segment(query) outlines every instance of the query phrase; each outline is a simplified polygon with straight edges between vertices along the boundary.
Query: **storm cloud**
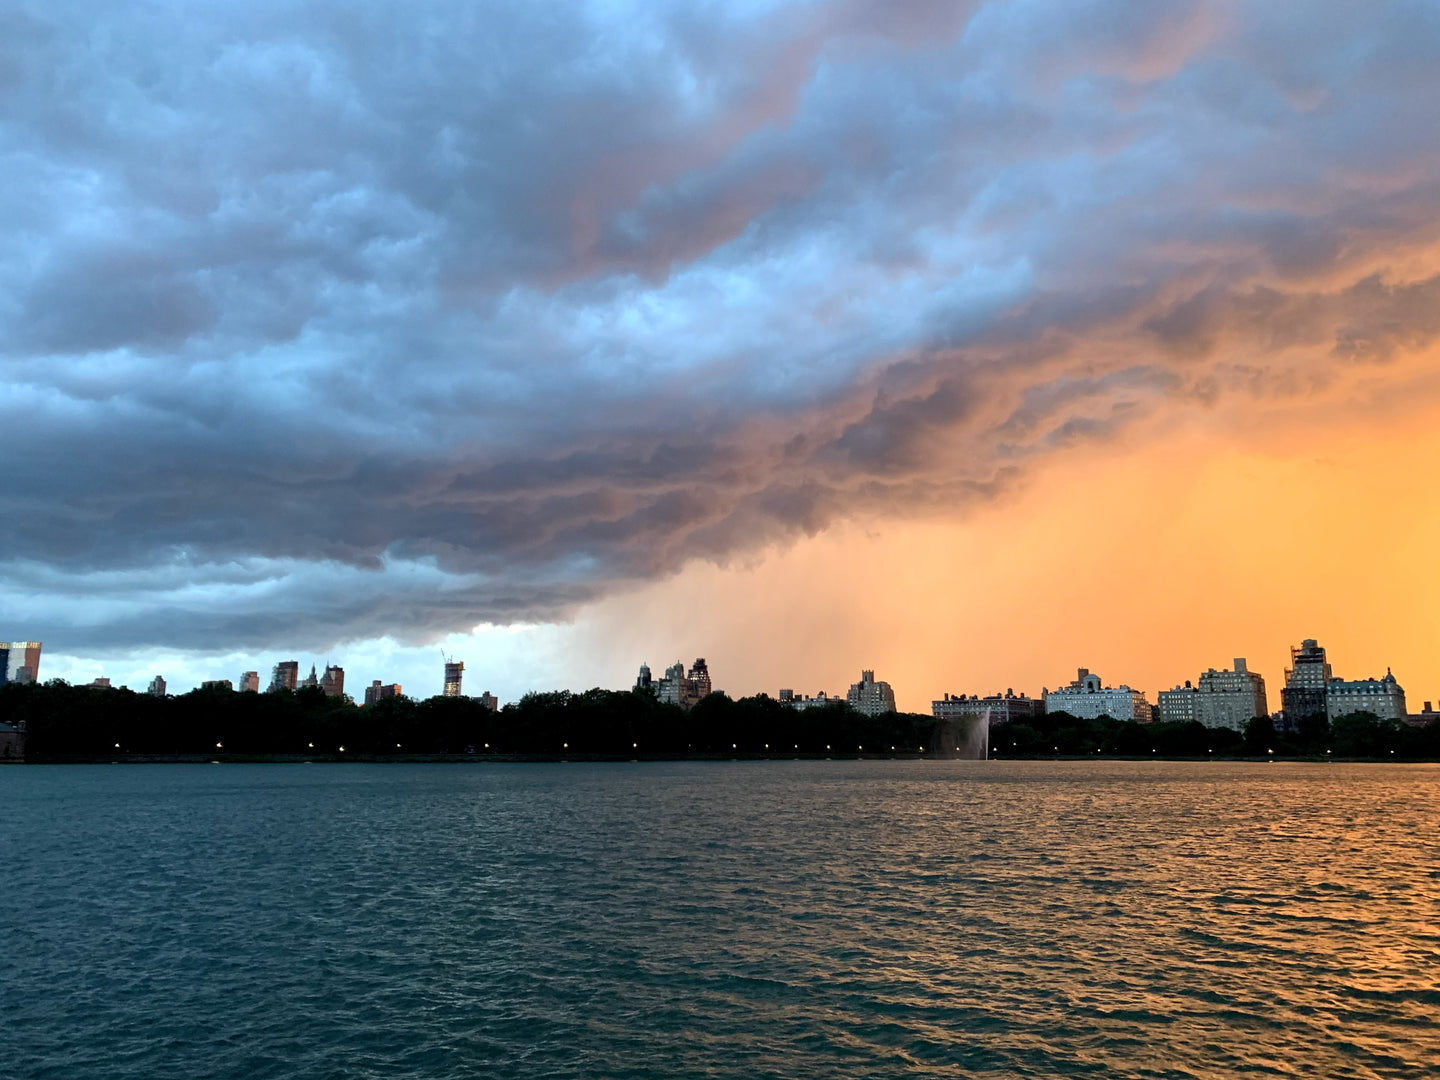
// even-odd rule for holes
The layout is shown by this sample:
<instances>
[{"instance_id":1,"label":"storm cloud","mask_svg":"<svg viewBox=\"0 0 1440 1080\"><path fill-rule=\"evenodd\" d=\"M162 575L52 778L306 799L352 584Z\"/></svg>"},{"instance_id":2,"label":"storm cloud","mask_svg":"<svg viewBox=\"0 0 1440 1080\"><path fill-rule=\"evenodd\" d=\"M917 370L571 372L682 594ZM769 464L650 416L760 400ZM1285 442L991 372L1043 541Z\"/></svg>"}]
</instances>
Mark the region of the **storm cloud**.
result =
<instances>
[{"instance_id":1,"label":"storm cloud","mask_svg":"<svg viewBox=\"0 0 1440 1080\"><path fill-rule=\"evenodd\" d=\"M1322 6L1232 2L748 3L247 3L9 4L0 15L0 334L0 607L16 632L91 648L319 648L382 635L422 642L481 624L563 619L587 602L701 559L725 560L866 513L949 514L1014 485L1037 457L1113 435L1158 409L1227 408L1254 396L1309 393L1354 364L1381 365L1440 336L1440 10L1425 1Z\"/></svg>"}]
</instances>

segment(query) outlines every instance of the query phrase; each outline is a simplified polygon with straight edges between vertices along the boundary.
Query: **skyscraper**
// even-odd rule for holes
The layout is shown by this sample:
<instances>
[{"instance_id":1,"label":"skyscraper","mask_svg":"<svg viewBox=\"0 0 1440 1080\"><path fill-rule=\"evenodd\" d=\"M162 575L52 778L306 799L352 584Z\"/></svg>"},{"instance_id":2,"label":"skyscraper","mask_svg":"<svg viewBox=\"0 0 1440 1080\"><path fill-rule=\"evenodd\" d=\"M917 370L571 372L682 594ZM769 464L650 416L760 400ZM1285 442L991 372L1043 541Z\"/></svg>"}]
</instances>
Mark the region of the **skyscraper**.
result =
<instances>
[{"instance_id":1,"label":"skyscraper","mask_svg":"<svg viewBox=\"0 0 1440 1080\"><path fill-rule=\"evenodd\" d=\"M151 680L147 691L150 696L164 698L167 693L167 685L163 676L157 675Z\"/></svg>"},{"instance_id":2,"label":"skyscraper","mask_svg":"<svg viewBox=\"0 0 1440 1080\"><path fill-rule=\"evenodd\" d=\"M33 641L18 641L16 642L0 642L0 686L10 682L24 684L39 682L39 667L42 643Z\"/></svg>"},{"instance_id":3,"label":"skyscraper","mask_svg":"<svg viewBox=\"0 0 1440 1080\"><path fill-rule=\"evenodd\" d=\"M258 671L244 671L241 676L237 688L240 692L259 692L259 676Z\"/></svg>"},{"instance_id":4,"label":"skyscraper","mask_svg":"<svg viewBox=\"0 0 1440 1080\"><path fill-rule=\"evenodd\" d=\"M464 669L464 662L447 661L445 663L445 676L443 696L448 697L462 697L462 681Z\"/></svg>"},{"instance_id":5,"label":"skyscraper","mask_svg":"<svg viewBox=\"0 0 1440 1080\"><path fill-rule=\"evenodd\" d=\"M269 687L269 691L290 690L295 690L298 682L299 661L289 660L277 663L273 668L271 683Z\"/></svg>"}]
</instances>

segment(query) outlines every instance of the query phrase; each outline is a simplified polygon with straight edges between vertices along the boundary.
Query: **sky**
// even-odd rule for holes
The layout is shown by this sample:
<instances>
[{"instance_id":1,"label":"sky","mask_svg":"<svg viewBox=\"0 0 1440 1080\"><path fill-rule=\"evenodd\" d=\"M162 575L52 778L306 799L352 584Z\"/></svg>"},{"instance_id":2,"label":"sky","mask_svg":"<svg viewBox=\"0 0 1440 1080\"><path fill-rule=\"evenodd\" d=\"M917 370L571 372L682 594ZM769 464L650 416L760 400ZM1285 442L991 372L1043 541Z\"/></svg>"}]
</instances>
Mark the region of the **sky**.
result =
<instances>
[{"instance_id":1,"label":"sky","mask_svg":"<svg viewBox=\"0 0 1440 1080\"><path fill-rule=\"evenodd\" d=\"M43 677L188 686L289 660L344 664L350 690L379 678L423 697L440 690L442 650L465 661L470 692L630 685L637 667L702 657L729 693L843 691L865 666L894 684L902 707L922 710L938 694L1055 687L1083 666L1152 693L1245 655L1278 700L1289 645L1317 636L1344 677L1396 674L1413 701L1440 699L1440 592L1434 558L1440 527L1440 8L1426 0L1340 4L1066 0L598 3L8 2L0 15L0 638L44 640Z\"/></svg>"}]
</instances>

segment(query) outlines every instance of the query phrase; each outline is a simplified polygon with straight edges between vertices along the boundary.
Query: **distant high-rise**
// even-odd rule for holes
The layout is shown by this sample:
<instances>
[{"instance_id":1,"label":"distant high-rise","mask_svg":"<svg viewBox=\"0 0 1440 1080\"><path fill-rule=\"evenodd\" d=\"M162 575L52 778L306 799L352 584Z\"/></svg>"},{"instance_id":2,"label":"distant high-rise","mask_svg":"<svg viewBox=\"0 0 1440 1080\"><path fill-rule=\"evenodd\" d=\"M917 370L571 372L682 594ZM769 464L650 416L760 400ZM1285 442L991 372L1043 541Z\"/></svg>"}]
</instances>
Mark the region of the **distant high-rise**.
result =
<instances>
[{"instance_id":1,"label":"distant high-rise","mask_svg":"<svg viewBox=\"0 0 1440 1080\"><path fill-rule=\"evenodd\" d=\"M634 689L639 690L652 688L653 683L651 670L647 663L643 663L640 667Z\"/></svg>"},{"instance_id":2,"label":"distant high-rise","mask_svg":"<svg viewBox=\"0 0 1440 1080\"><path fill-rule=\"evenodd\" d=\"M664 677L651 683L649 665L642 665L640 678L636 683L637 689L647 685L653 688L659 701L678 705L688 710L713 691L706 661L703 657L696 659L688 674L682 661L678 661L666 669Z\"/></svg>"},{"instance_id":3,"label":"distant high-rise","mask_svg":"<svg viewBox=\"0 0 1440 1080\"><path fill-rule=\"evenodd\" d=\"M297 689L299 665L297 660L290 660L277 663L274 667L272 673L272 679L269 687L269 691L292 690Z\"/></svg>"},{"instance_id":4,"label":"distant high-rise","mask_svg":"<svg viewBox=\"0 0 1440 1080\"><path fill-rule=\"evenodd\" d=\"M1286 684L1282 690L1282 706L1285 722L1290 726L1307 716L1327 714L1327 687L1332 678L1331 666L1327 661L1325 649L1317 644L1316 639L1304 639L1298 647L1291 647L1291 667L1286 670Z\"/></svg>"},{"instance_id":5,"label":"distant high-rise","mask_svg":"<svg viewBox=\"0 0 1440 1080\"><path fill-rule=\"evenodd\" d=\"M666 669L664 676L653 684L658 700L663 703L681 705L685 675L685 668L682 661L678 661Z\"/></svg>"},{"instance_id":6,"label":"distant high-rise","mask_svg":"<svg viewBox=\"0 0 1440 1080\"><path fill-rule=\"evenodd\" d=\"M33 641L18 641L16 642L0 642L0 686L9 683L27 684L39 682L39 668L42 643Z\"/></svg>"},{"instance_id":7,"label":"distant high-rise","mask_svg":"<svg viewBox=\"0 0 1440 1080\"><path fill-rule=\"evenodd\" d=\"M711 680L705 658L701 657L696 659L687 676L687 680L692 684L688 689L696 702L712 692Z\"/></svg>"},{"instance_id":8,"label":"distant high-rise","mask_svg":"<svg viewBox=\"0 0 1440 1080\"><path fill-rule=\"evenodd\" d=\"M373 705L384 699L402 696L402 688L400 684L383 684L378 680L374 680L370 686L365 689L364 701L366 706Z\"/></svg>"},{"instance_id":9,"label":"distant high-rise","mask_svg":"<svg viewBox=\"0 0 1440 1080\"><path fill-rule=\"evenodd\" d=\"M345 675L343 667L328 664L319 684L320 688L327 697L344 697L344 681Z\"/></svg>"},{"instance_id":10,"label":"distant high-rise","mask_svg":"<svg viewBox=\"0 0 1440 1080\"><path fill-rule=\"evenodd\" d=\"M110 678L105 676L98 676L88 685L90 688L103 689L113 689L112 683Z\"/></svg>"},{"instance_id":11,"label":"distant high-rise","mask_svg":"<svg viewBox=\"0 0 1440 1080\"><path fill-rule=\"evenodd\" d=\"M243 692L259 692L259 675L257 671L244 671L241 676L238 684L237 689Z\"/></svg>"},{"instance_id":12,"label":"distant high-rise","mask_svg":"<svg viewBox=\"0 0 1440 1080\"><path fill-rule=\"evenodd\" d=\"M1197 695L1194 700L1196 720L1208 728L1223 728L1243 732L1250 720L1257 717L1268 718L1269 714L1264 678L1249 670L1245 658L1235 658L1233 671L1210 669L1200 675Z\"/></svg>"},{"instance_id":13,"label":"distant high-rise","mask_svg":"<svg viewBox=\"0 0 1440 1080\"><path fill-rule=\"evenodd\" d=\"M873 669L862 670L861 680L849 688L846 699L850 706L860 712L872 716L897 711L894 691L888 682L876 681Z\"/></svg>"},{"instance_id":14,"label":"distant high-rise","mask_svg":"<svg viewBox=\"0 0 1440 1080\"><path fill-rule=\"evenodd\" d=\"M318 688L319 682L316 667L313 663L310 674L300 683L300 689L314 688Z\"/></svg>"},{"instance_id":15,"label":"distant high-rise","mask_svg":"<svg viewBox=\"0 0 1440 1080\"><path fill-rule=\"evenodd\" d=\"M1196 700L1199 693L1190 680L1186 680L1183 686L1179 685L1170 690L1158 691L1156 711L1161 722L1170 723L1188 723L1196 720Z\"/></svg>"},{"instance_id":16,"label":"distant high-rise","mask_svg":"<svg viewBox=\"0 0 1440 1080\"><path fill-rule=\"evenodd\" d=\"M202 681L200 688L203 690L216 690L233 691L234 687L232 681L227 679L220 680L210 680Z\"/></svg>"},{"instance_id":17,"label":"distant high-rise","mask_svg":"<svg viewBox=\"0 0 1440 1080\"><path fill-rule=\"evenodd\" d=\"M483 707L493 712L498 712L499 708L498 698L493 693L486 691L479 696L479 701Z\"/></svg>"},{"instance_id":18,"label":"distant high-rise","mask_svg":"<svg viewBox=\"0 0 1440 1080\"><path fill-rule=\"evenodd\" d=\"M150 696L162 698L166 696L167 692L167 685L163 676L155 675L149 684L147 692Z\"/></svg>"},{"instance_id":19,"label":"distant high-rise","mask_svg":"<svg viewBox=\"0 0 1440 1080\"><path fill-rule=\"evenodd\" d=\"M462 683L464 668L464 662L450 661L446 660L445 665L445 676L443 696L448 697L462 697Z\"/></svg>"}]
</instances>

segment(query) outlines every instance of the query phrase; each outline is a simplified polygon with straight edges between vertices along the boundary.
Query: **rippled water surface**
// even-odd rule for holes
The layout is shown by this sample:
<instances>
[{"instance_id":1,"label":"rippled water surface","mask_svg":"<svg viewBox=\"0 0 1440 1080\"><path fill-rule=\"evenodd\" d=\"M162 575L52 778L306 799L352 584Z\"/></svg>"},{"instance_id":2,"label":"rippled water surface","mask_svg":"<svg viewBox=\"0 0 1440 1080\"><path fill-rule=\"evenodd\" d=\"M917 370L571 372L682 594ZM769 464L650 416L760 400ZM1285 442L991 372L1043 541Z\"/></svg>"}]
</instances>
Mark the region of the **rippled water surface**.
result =
<instances>
[{"instance_id":1,"label":"rippled water surface","mask_svg":"<svg viewBox=\"0 0 1440 1080\"><path fill-rule=\"evenodd\" d=\"M1330 1077L1440 1076L1440 771L1437 767L1130 763L762 762L750 763L490 765L25 766L0 769L0 1075L28 1078L993 1076L1220 1077L1261 1074Z\"/></svg>"}]
</instances>

